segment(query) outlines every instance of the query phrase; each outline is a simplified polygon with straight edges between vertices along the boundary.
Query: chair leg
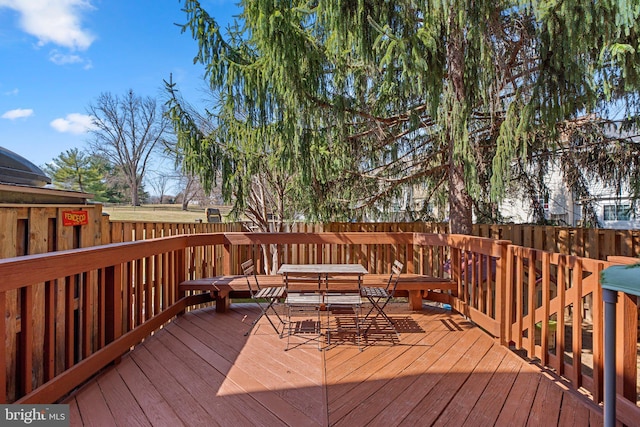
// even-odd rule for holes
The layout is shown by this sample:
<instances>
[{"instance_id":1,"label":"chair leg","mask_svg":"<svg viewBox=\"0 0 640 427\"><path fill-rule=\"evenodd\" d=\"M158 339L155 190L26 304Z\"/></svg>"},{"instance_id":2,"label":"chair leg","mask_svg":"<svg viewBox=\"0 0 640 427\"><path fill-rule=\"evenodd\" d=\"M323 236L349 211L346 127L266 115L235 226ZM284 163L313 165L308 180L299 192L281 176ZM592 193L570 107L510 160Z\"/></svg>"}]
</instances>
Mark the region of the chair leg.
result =
<instances>
[{"instance_id":1,"label":"chair leg","mask_svg":"<svg viewBox=\"0 0 640 427\"><path fill-rule=\"evenodd\" d=\"M261 311L257 318L253 320L249 328L245 333L244 336L248 336L255 326L263 316L266 317L269 322L277 334L281 337L284 330L284 322L280 316L275 309L274 305L277 301L276 299L272 299L267 302L266 308L260 302L256 301L256 304L260 307ZM280 332L277 327L269 316L268 311L270 308L278 319L281 325L283 325L283 332Z\"/></svg>"},{"instance_id":2,"label":"chair leg","mask_svg":"<svg viewBox=\"0 0 640 427\"><path fill-rule=\"evenodd\" d=\"M288 331L287 338L287 345L285 349L286 352L289 348L290 342L290 337L292 333L291 326L292 322L291 317L291 307L289 306L287 306Z\"/></svg>"},{"instance_id":3,"label":"chair leg","mask_svg":"<svg viewBox=\"0 0 640 427\"><path fill-rule=\"evenodd\" d=\"M327 336L327 347L330 347L331 345L331 306L326 306L325 309L327 313L327 325L325 329L325 332Z\"/></svg>"},{"instance_id":4,"label":"chair leg","mask_svg":"<svg viewBox=\"0 0 640 427\"><path fill-rule=\"evenodd\" d=\"M366 322L369 318L374 309L376 312L371 321L365 330L364 334L366 335L369 331L374 322L381 316L389 325L393 330L399 341L400 335L395 326L392 319L383 311L389 301L387 298L381 306L380 303L380 299L376 300L372 298L368 297L368 301L373 305L365 316L363 322Z\"/></svg>"},{"instance_id":5,"label":"chair leg","mask_svg":"<svg viewBox=\"0 0 640 427\"><path fill-rule=\"evenodd\" d=\"M274 304L278 301L276 300L271 300L265 310L264 314L267 319L274 329L276 333L280 336L282 334L278 329L274 323L269 316L268 312L269 308L275 315L280 323L278 323L284 327L284 323L282 319L278 313L275 309Z\"/></svg>"},{"instance_id":6,"label":"chair leg","mask_svg":"<svg viewBox=\"0 0 640 427\"><path fill-rule=\"evenodd\" d=\"M264 311L261 311L261 312L256 319L253 320L250 325L248 330L245 332L244 336L248 336L255 326L263 316L264 315ZM261 309L263 308L260 305Z\"/></svg>"},{"instance_id":7,"label":"chair leg","mask_svg":"<svg viewBox=\"0 0 640 427\"><path fill-rule=\"evenodd\" d=\"M355 319L356 329L356 335L357 343L359 351L363 351L361 340L361 333L360 328L359 313L361 308L362 307L358 306L354 308Z\"/></svg>"},{"instance_id":8,"label":"chair leg","mask_svg":"<svg viewBox=\"0 0 640 427\"><path fill-rule=\"evenodd\" d=\"M330 346L331 344L331 334L333 330L338 335L340 331L340 322L336 319L336 325L334 330L331 326L331 319L330 315L333 310L347 309L347 308L352 310L354 315L355 335L355 341L358 348L361 352L363 349L362 345L361 318L361 306L356 304L346 305L342 305L338 304L336 305L328 306L326 312L327 310L327 325L326 329L327 341L327 345Z\"/></svg>"},{"instance_id":9,"label":"chair leg","mask_svg":"<svg viewBox=\"0 0 640 427\"><path fill-rule=\"evenodd\" d=\"M318 350L322 352L322 330L321 311L319 307L316 310L317 314L318 336L317 340L318 342Z\"/></svg>"},{"instance_id":10,"label":"chair leg","mask_svg":"<svg viewBox=\"0 0 640 427\"><path fill-rule=\"evenodd\" d=\"M322 349L322 332L321 313L319 307L313 307L316 313L313 332L314 336L313 338L309 338L301 344L296 345L296 347L299 345L305 344L314 339L318 342L318 350L321 351ZM286 323L288 326L287 341L287 345L285 351L291 350L290 341L290 337L295 334L295 330L296 326L291 325L297 325L296 321L292 319L292 312L294 312L295 306L287 306L287 319ZM300 308L300 312L308 313L309 306L308 307ZM305 318L309 319L308 314ZM313 317L309 318L313 320ZM302 332L303 335L306 332ZM304 328L304 322L303 325Z\"/></svg>"}]
</instances>

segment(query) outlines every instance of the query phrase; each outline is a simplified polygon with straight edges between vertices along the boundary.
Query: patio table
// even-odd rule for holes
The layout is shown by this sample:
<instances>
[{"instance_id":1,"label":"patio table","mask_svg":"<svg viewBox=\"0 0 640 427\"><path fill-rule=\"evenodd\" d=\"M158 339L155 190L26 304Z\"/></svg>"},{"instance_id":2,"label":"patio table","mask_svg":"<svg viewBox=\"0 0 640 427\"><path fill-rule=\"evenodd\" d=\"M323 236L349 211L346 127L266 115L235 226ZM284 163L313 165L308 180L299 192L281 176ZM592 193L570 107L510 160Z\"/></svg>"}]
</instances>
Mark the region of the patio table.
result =
<instances>
[{"instance_id":1,"label":"patio table","mask_svg":"<svg viewBox=\"0 0 640 427\"><path fill-rule=\"evenodd\" d=\"M299 304L315 307L319 311L324 307L327 311L327 319L329 319L329 313L332 307L352 307L355 315L356 331L358 344L360 348L360 331L357 312L360 308L361 303L360 290L362 282L362 276L369 272L360 264L283 264L277 272L283 276L289 302L294 306ZM301 298L297 293L296 286L299 286L300 279L310 278L317 279L317 288L310 290L307 283L305 293ZM327 336L329 345L331 333L327 326ZM345 280L345 278L355 276L358 280ZM315 297L310 295L308 291L315 292ZM330 283L340 283L332 288ZM296 278L294 284L292 284L292 278ZM291 318L288 322L291 326Z\"/></svg>"},{"instance_id":2,"label":"patio table","mask_svg":"<svg viewBox=\"0 0 640 427\"><path fill-rule=\"evenodd\" d=\"M357 284L359 289L362 280L362 276L369 272L360 264L282 264L277 273L284 276L285 286L290 276L317 277L321 286L323 279L325 284L325 290L328 290L328 279L335 276L358 276Z\"/></svg>"}]
</instances>

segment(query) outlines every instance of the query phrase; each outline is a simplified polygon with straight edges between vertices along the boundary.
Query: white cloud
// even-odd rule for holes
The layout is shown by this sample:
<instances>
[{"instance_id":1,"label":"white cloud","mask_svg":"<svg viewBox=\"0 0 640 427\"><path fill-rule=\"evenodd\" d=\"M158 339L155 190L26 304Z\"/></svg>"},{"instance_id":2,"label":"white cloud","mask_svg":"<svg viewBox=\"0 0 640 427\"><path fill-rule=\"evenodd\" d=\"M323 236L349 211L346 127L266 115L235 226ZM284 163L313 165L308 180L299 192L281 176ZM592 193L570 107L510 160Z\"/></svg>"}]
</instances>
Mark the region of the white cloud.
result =
<instances>
[{"instance_id":1,"label":"white cloud","mask_svg":"<svg viewBox=\"0 0 640 427\"><path fill-rule=\"evenodd\" d=\"M0 117L4 119L14 120L20 118L24 118L29 117L33 115L33 110L31 109L15 109L6 112L1 116Z\"/></svg>"},{"instance_id":2,"label":"white cloud","mask_svg":"<svg viewBox=\"0 0 640 427\"><path fill-rule=\"evenodd\" d=\"M19 91L18 88L15 88L9 91L5 91L4 94L4 95L9 96L13 96L18 95Z\"/></svg>"},{"instance_id":3,"label":"white cloud","mask_svg":"<svg viewBox=\"0 0 640 427\"><path fill-rule=\"evenodd\" d=\"M86 70L93 68L92 61L75 54L66 54L54 49L50 52L49 56L49 60L57 65L76 64L83 64L82 68Z\"/></svg>"},{"instance_id":4,"label":"white cloud","mask_svg":"<svg viewBox=\"0 0 640 427\"><path fill-rule=\"evenodd\" d=\"M81 12L93 8L89 0L0 0L0 8L6 7L16 11L20 16L19 24L22 30L36 37L39 45L51 43L75 50L86 50L96 38L90 32L81 26Z\"/></svg>"},{"instance_id":5,"label":"white cloud","mask_svg":"<svg viewBox=\"0 0 640 427\"><path fill-rule=\"evenodd\" d=\"M49 57L50 61L57 65L64 65L66 64L81 63L85 61L79 56L74 54L67 54L61 53L56 50L50 52Z\"/></svg>"},{"instance_id":6,"label":"white cloud","mask_svg":"<svg viewBox=\"0 0 640 427\"><path fill-rule=\"evenodd\" d=\"M63 118L58 118L52 121L50 124L53 128L62 133L83 134L95 128L92 116L76 113L72 113Z\"/></svg>"}]
</instances>

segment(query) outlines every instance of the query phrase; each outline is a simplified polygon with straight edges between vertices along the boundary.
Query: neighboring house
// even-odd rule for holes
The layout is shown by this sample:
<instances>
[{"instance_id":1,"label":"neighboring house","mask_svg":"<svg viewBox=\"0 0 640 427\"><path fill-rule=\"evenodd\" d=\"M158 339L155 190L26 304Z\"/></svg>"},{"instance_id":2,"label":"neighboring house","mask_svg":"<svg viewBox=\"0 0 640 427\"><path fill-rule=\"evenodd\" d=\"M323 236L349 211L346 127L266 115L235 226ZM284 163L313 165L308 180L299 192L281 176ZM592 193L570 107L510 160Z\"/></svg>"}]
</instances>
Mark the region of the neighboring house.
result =
<instances>
[{"instance_id":1,"label":"neighboring house","mask_svg":"<svg viewBox=\"0 0 640 427\"><path fill-rule=\"evenodd\" d=\"M575 198L573 193L565 186L559 167L552 167L547 176L547 183L549 190L548 197L541 197L538 201L544 210L545 218L554 224L575 227L583 226L583 205L589 201L594 205L598 220L601 228L629 229L640 228L640 209L636 205L635 210L631 209L632 205L628 190L623 190L617 195L615 189L605 187L602 183L592 182L588 188L592 196L590 200L580 200ZM526 199L520 194L507 199L500 205L500 211L505 220L516 223L531 223L535 221L531 201Z\"/></svg>"},{"instance_id":2,"label":"neighboring house","mask_svg":"<svg viewBox=\"0 0 640 427\"><path fill-rule=\"evenodd\" d=\"M548 193L537 200L543 211L546 220L555 225L574 227L581 227L584 223L584 205L592 205L601 228L628 229L640 229L640 200L634 208L628 187L618 191L595 181L588 184L588 191L592 196L588 199L580 199L565 185L560 164L550 163L545 177ZM425 185L414 185L405 188L392 202L384 206L378 206L377 212L370 213L362 220L383 221L401 221L430 220L446 221L447 213L429 204L426 215L423 210L430 192ZM511 188L511 193L499 206L499 211L503 221L519 224L531 224L536 222L533 206L534 202L523 188ZM640 144L640 136L619 130L618 124L612 124L607 134L617 136L631 143Z\"/></svg>"},{"instance_id":3,"label":"neighboring house","mask_svg":"<svg viewBox=\"0 0 640 427\"><path fill-rule=\"evenodd\" d=\"M603 228L630 229L635 229L640 228L640 210L637 205L633 210L630 197L627 192L623 191L619 196L612 188L605 188L601 185L594 185L592 192L598 215L598 219Z\"/></svg>"},{"instance_id":4,"label":"neighboring house","mask_svg":"<svg viewBox=\"0 0 640 427\"><path fill-rule=\"evenodd\" d=\"M605 187L602 183L593 182L590 186L589 190L592 195L590 202L594 205L600 228L625 229L640 229L640 203L632 210L632 204L628 192L624 190L617 195L615 189ZM559 167L555 167L550 170L547 177L548 197L542 197L538 200L544 212L545 218L552 224L561 226L578 227L583 226L583 206L587 200L579 200L574 195L565 185ZM403 189L402 194L386 207L380 207L378 215L370 214L363 220L397 222L421 220L430 220L430 218L423 218L420 213L427 197L427 191L419 185ZM531 201L521 192L514 190L511 196L504 200L498 208L504 221L519 224L530 224L535 222ZM443 220L438 216L447 216L432 207L430 215L438 220Z\"/></svg>"},{"instance_id":5,"label":"neighboring house","mask_svg":"<svg viewBox=\"0 0 640 427\"><path fill-rule=\"evenodd\" d=\"M575 227L582 226L585 218L583 209L585 205L592 204L601 228L628 229L640 228L640 206L633 206L628 185L619 190L606 186L603 182L593 181L588 184L588 191L592 196L588 199L578 199L564 183L560 165L551 163L549 167L545 179L549 191L547 196L541 196L538 201L543 209L545 218L554 224ZM521 192L502 202L499 210L506 220L518 223L534 223L532 201ZM640 136L621 130L618 123L612 123L609 127L607 133L612 137L616 137L629 143L640 144Z\"/></svg>"}]
</instances>

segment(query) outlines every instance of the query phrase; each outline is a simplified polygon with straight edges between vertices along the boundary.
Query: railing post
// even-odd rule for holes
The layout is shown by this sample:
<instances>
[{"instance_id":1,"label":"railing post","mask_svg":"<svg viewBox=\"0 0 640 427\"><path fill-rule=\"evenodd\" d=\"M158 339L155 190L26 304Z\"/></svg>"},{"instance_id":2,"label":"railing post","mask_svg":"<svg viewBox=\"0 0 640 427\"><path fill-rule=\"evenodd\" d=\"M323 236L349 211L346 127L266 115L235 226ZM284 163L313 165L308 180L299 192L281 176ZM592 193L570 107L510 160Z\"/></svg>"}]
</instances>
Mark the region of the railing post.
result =
<instances>
[{"instance_id":1,"label":"railing post","mask_svg":"<svg viewBox=\"0 0 640 427\"><path fill-rule=\"evenodd\" d=\"M232 260L231 251L231 247L232 247L230 243L225 243L224 245L223 266L223 275L230 275L231 273L231 264Z\"/></svg>"},{"instance_id":2,"label":"railing post","mask_svg":"<svg viewBox=\"0 0 640 427\"><path fill-rule=\"evenodd\" d=\"M406 245L406 254L407 273L415 273L414 256L415 256L413 238L411 243Z\"/></svg>"},{"instance_id":3,"label":"railing post","mask_svg":"<svg viewBox=\"0 0 640 427\"><path fill-rule=\"evenodd\" d=\"M450 247L450 258L451 262L450 269L451 278L457 282L457 296L459 300L466 304L467 299L464 295L463 284L461 272L461 251L459 248L451 246L451 243L449 243Z\"/></svg>"},{"instance_id":4,"label":"railing post","mask_svg":"<svg viewBox=\"0 0 640 427\"><path fill-rule=\"evenodd\" d=\"M631 402L635 403L637 397L636 392L637 368L630 365L636 365L637 321L637 308L634 308L635 302L633 298L640 296L640 281L637 276L640 271L640 263L627 266L618 265L609 267L600 273L600 281L604 306L604 390L603 394L604 412L604 426L614 426L617 422L616 403L618 391L625 397L630 398ZM621 342L615 338L622 339L622 354L617 356L616 341ZM625 296L620 303L617 296L620 292ZM617 320L622 320L620 331L616 327ZM616 314L617 309L621 309L622 314ZM601 400L594 396L596 402ZM623 381L616 384L618 379ZM629 400L623 399L623 403ZM629 339L630 335L633 339Z\"/></svg>"},{"instance_id":5,"label":"railing post","mask_svg":"<svg viewBox=\"0 0 640 427\"><path fill-rule=\"evenodd\" d=\"M617 356L617 392L632 402L637 398L636 389L637 367L637 340L630 339L629 335L635 336L634 331L638 331L638 310L636 301L638 297L627 293L622 293L619 298L616 308L617 324L619 327L615 329L618 335L617 342L619 343Z\"/></svg>"},{"instance_id":6,"label":"railing post","mask_svg":"<svg viewBox=\"0 0 640 427\"><path fill-rule=\"evenodd\" d=\"M604 317L603 290L601 286L596 286L591 295L591 300L592 338L592 347L593 351L592 360L592 371L593 385L591 390L594 401L598 402L602 401L604 390ZM597 277L600 277L605 268L603 263L598 263L596 272ZM633 364L636 365L636 351L634 340L633 353ZM619 321L618 325L624 325L625 321L618 317ZM618 316L624 311L621 307L617 307L618 312ZM624 346L626 341L622 335L620 342ZM633 382L634 398L635 400L635 375ZM620 332L628 331L627 324Z\"/></svg>"},{"instance_id":7,"label":"railing post","mask_svg":"<svg viewBox=\"0 0 640 427\"><path fill-rule=\"evenodd\" d=\"M498 241L500 255L496 262L496 279L495 312L496 320L499 325L499 335L498 340L501 345L508 347L507 337L509 336L507 327L510 327L510 318L507 317L507 312L506 305L513 303L506 296L507 281L508 251L509 241Z\"/></svg>"}]
</instances>

